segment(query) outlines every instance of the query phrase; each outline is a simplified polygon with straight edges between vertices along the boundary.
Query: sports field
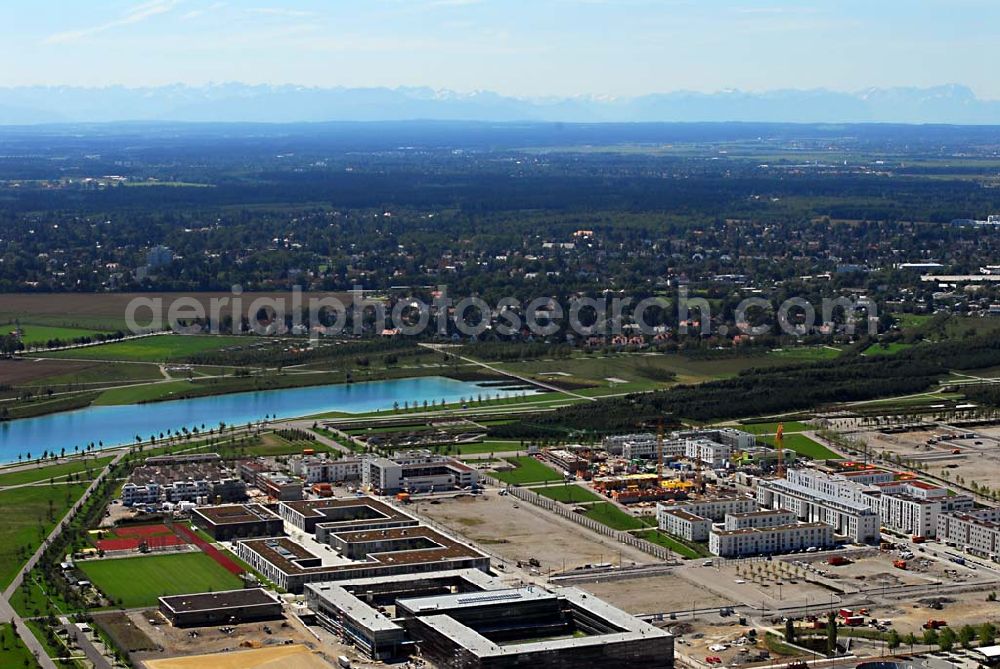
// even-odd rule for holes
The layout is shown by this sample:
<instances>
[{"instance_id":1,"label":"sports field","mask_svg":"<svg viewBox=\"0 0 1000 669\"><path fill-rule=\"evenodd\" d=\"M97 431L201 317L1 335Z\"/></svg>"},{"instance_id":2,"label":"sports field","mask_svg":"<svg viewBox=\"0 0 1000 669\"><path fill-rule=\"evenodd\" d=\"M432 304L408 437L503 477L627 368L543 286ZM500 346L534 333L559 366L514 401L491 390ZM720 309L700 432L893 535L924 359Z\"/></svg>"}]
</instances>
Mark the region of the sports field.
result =
<instances>
[{"instance_id":1,"label":"sports field","mask_svg":"<svg viewBox=\"0 0 1000 669\"><path fill-rule=\"evenodd\" d=\"M749 423L736 426L737 429L757 435L768 435L775 434L779 423L775 422L765 422L763 423ZM785 434L808 431L814 429L814 427L804 423L796 421L788 421L783 423Z\"/></svg>"},{"instance_id":2,"label":"sports field","mask_svg":"<svg viewBox=\"0 0 1000 669\"><path fill-rule=\"evenodd\" d=\"M516 485L520 485L528 483L538 483L548 481L560 481L564 478L551 468L543 464L531 456L507 457L507 462L515 465L516 469L506 472L498 472L493 475L504 482Z\"/></svg>"},{"instance_id":3,"label":"sports field","mask_svg":"<svg viewBox=\"0 0 1000 669\"><path fill-rule=\"evenodd\" d=\"M202 336L160 335L131 340L49 353L45 353L46 357L69 359L93 359L141 362L160 362L184 359L194 354L221 349L233 346L248 345L253 341L250 337L226 336Z\"/></svg>"},{"instance_id":4,"label":"sports field","mask_svg":"<svg viewBox=\"0 0 1000 669\"><path fill-rule=\"evenodd\" d=\"M79 568L106 596L118 605L130 608L156 605L159 596L238 589L242 587L241 579L227 571L204 553L193 553L85 561L78 563Z\"/></svg>"}]
</instances>

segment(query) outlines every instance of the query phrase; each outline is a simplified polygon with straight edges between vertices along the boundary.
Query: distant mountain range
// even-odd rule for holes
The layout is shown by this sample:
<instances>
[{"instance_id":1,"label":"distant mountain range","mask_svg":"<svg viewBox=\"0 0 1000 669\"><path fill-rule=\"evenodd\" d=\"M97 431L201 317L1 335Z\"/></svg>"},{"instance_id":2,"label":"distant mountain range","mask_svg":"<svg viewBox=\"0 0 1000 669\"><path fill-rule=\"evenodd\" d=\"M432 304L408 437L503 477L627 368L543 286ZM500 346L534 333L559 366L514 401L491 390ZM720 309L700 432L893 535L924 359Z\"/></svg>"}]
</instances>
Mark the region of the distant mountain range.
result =
<instances>
[{"instance_id":1,"label":"distant mountain range","mask_svg":"<svg viewBox=\"0 0 1000 669\"><path fill-rule=\"evenodd\" d=\"M682 91L625 98L576 97L543 99L514 98L487 91L466 94L427 88L316 88L290 85L272 86L233 83L196 87L181 85L143 88L25 87L0 88L0 124L79 123L125 121L236 122L393 121L422 119L488 121L613 122L689 122L900 123L1000 124L1000 101L978 99L969 88L954 84L929 88L876 88L850 93L823 90L781 90L757 93L736 90L708 93Z\"/></svg>"}]
</instances>

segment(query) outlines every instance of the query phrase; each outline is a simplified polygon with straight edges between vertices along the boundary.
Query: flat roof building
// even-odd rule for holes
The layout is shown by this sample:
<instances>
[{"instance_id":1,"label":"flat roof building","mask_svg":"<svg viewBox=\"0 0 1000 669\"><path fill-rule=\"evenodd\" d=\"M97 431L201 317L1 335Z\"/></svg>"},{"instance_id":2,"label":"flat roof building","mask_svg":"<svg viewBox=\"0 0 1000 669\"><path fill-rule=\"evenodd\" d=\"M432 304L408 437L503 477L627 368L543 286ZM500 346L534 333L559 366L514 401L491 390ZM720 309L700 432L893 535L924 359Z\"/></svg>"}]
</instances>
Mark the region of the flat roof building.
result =
<instances>
[{"instance_id":1,"label":"flat roof building","mask_svg":"<svg viewBox=\"0 0 1000 669\"><path fill-rule=\"evenodd\" d=\"M217 541L230 541L236 539L279 536L283 534L283 520L268 508L260 504L245 504L195 508L192 512L192 520L195 525Z\"/></svg>"},{"instance_id":2,"label":"flat roof building","mask_svg":"<svg viewBox=\"0 0 1000 669\"><path fill-rule=\"evenodd\" d=\"M822 523L802 523L763 528L753 528L734 530L713 530L709 537L709 550L715 555L730 558L777 554L812 548L828 548L834 545L833 527Z\"/></svg>"},{"instance_id":3,"label":"flat roof building","mask_svg":"<svg viewBox=\"0 0 1000 669\"><path fill-rule=\"evenodd\" d=\"M418 493L432 491L470 488L478 485L478 474L477 470L451 457L433 455L428 450L397 452L391 457L368 457L362 463L362 484L367 490L380 495L388 495L400 492Z\"/></svg>"},{"instance_id":4,"label":"flat roof building","mask_svg":"<svg viewBox=\"0 0 1000 669\"><path fill-rule=\"evenodd\" d=\"M276 596L261 588L179 595L159 598L159 610L174 626L181 627L217 625L275 619L282 617L282 603Z\"/></svg>"}]
</instances>

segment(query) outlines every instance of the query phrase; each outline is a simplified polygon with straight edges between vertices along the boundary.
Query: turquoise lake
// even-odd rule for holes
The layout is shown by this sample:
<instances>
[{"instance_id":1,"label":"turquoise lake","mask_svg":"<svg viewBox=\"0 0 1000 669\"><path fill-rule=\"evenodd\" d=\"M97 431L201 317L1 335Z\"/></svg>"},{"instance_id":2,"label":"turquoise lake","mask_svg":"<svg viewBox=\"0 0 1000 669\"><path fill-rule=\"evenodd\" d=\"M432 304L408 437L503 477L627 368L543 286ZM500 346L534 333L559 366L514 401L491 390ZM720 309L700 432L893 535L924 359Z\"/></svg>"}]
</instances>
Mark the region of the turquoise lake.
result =
<instances>
[{"instance_id":1,"label":"turquoise lake","mask_svg":"<svg viewBox=\"0 0 1000 669\"><path fill-rule=\"evenodd\" d=\"M133 442L137 434L145 440L151 435L172 430L218 427L220 422L238 426L270 416L286 418L336 411L355 413L389 409L396 403L400 405L437 401L455 402L463 398L468 399L533 394L537 391L491 386L434 376L371 382L273 390L133 405L111 406L96 406L78 410L0 423L0 463L17 462L19 454L37 457L44 451L73 453L76 446L82 451L88 443L103 443L106 447Z\"/></svg>"}]
</instances>

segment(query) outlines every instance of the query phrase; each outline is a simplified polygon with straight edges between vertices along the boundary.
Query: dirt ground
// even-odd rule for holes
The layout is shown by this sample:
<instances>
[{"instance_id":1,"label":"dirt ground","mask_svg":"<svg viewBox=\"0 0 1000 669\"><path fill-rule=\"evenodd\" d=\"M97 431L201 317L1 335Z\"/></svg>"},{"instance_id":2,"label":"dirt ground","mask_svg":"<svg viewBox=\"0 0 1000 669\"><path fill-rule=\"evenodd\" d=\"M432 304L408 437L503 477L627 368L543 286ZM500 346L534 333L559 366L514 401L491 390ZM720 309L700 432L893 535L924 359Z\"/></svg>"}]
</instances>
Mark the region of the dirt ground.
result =
<instances>
[{"instance_id":1,"label":"dirt ground","mask_svg":"<svg viewBox=\"0 0 1000 669\"><path fill-rule=\"evenodd\" d=\"M632 579L612 580L607 581L574 585L632 614L644 614L686 610L694 606L698 608L719 607L732 603L673 573L656 576Z\"/></svg>"},{"instance_id":2,"label":"dirt ground","mask_svg":"<svg viewBox=\"0 0 1000 669\"><path fill-rule=\"evenodd\" d=\"M43 360L13 359L11 360L0 360L0 384L15 386L22 385L28 385L39 380L57 376L80 373L90 368L98 367L104 363L49 359Z\"/></svg>"},{"instance_id":3,"label":"dirt ground","mask_svg":"<svg viewBox=\"0 0 1000 669\"><path fill-rule=\"evenodd\" d=\"M161 650L138 654L143 660L167 657L236 651L241 649L241 644L246 642L267 648L284 645L288 642L312 649L317 646L315 638L296 621L290 617L286 618L287 626L283 628L281 620L233 625L234 632L225 634L220 627L177 628L167 622L156 609L127 613L137 631L144 634ZM262 628L269 625L273 633L269 635Z\"/></svg>"},{"instance_id":4,"label":"dirt ground","mask_svg":"<svg viewBox=\"0 0 1000 669\"><path fill-rule=\"evenodd\" d=\"M512 562L528 560L534 558L540 561L542 574L567 570L588 564L608 563L628 565L655 562L654 558L642 552L591 532L583 527L510 496L500 496L492 492L482 496L442 499L438 505L420 501L412 510L444 525L479 545L486 550Z\"/></svg>"},{"instance_id":5,"label":"dirt ground","mask_svg":"<svg viewBox=\"0 0 1000 669\"><path fill-rule=\"evenodd\" d=\"M863 435L876 452L888 451L905 459L913 459L926 465L930 474L955 482L959 476L967 483L974 481L992 488L1000 488L1000 427L972 428L961 432L973 432L978 436L967 439L946 439L957 431L937 429L885 435L878 432L870 432ZM926 443L931 438L940 440L935 444Z\"/></svg>"},{"instance_id":6,"label":"dirt ground","mask_svg":"<svg viewBox=\"0 0 1000 669\"><path fill-rule=\"evenodd\" d=\"M303 645L290 645L286 646L241 651L229 653L214 654L145 661L147 669L326 669L333 666Z\"/></svg>"}]
</instances>

